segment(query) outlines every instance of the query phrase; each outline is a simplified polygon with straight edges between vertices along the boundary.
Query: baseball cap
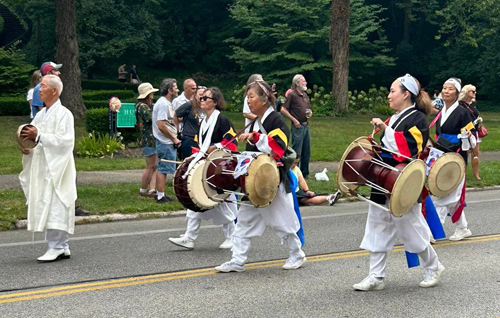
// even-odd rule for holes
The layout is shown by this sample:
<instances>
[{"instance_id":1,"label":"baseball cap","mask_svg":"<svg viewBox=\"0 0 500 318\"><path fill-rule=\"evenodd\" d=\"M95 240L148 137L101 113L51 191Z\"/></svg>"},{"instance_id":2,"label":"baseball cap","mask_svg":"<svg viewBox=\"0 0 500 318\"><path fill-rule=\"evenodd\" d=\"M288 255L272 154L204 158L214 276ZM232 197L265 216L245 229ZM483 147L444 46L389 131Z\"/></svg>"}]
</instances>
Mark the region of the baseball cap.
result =
<instances>
[{"instance_id":1,"label":"baseball cap","mask_svg":"<svg viewBox=\"0 0 500 318\"><path fill-rule=\"evenodd\" d=\"M54 69L58 70L59 69L64 65L60 64L56 64L53 62L47 62L43 63L40 69L40 71L42 74L42 76L44 76Z\"/></svg>"}]
</instances>

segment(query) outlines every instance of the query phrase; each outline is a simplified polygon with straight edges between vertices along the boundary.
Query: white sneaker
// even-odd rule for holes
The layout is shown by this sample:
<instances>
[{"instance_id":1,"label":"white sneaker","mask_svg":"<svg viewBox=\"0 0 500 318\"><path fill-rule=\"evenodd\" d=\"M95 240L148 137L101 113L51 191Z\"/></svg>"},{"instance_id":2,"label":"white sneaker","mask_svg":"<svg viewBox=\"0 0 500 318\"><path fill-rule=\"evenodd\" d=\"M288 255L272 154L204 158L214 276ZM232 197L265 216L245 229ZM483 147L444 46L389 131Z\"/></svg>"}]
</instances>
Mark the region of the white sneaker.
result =
<instances>
[{"instance_id":1,"label":"white sneaker","mask_svg":"<svg viewBox=\"0 0 500 318\"><path fill-rule=\"evenodd\" d=\"M436 239L435 241L434 237L431 236L430 238L430 242L431 244L435 244L436 243Z\"/></svg>"},{"instance_id":2,"label":"white sneaker","mask_svg":"<svg viewBox=\"0 0 500 318\"><path fill-rule=\"evenodd\" d=\"M245 266L237 264L231 261L224 263L219 266L215 267L215 270L219 272L225 273L234 272L241 272L245 271Z\"/></svg>"},{"instance_id":3,"label":"white sneaker","mask_svg":"<svg viewBox=\"0 0 500 318\"><path fill-rule=\"evenodd\" d=\"M293 257L289 257L285 263L282 267L285 270L292 270L300 268L306 261L307 260L306 257L302 257L297 259Z\"/></svg>"},{"instance_id":4,"label":"white sneaker","mask_svg":"<svg viewBox=\"0 0 500 318\"><path fill-rule=\"evenodd\" d=\"M385 288L385 283L383 279L376 278L374 274L370 274L358 284L354 284L353 287L356 290L364 291L377 290L381 290Z\"/></svg>"},{"instance_id":5,"label":"white sneaker","mask_svg":"<svg viewBox=\"0 0 500 318\"><path fill-rule=\"evenodd\" d=\"M327 200L330 206L331 206L337 202L340 197L340 190L337 190L337 192L333 194L330 194L327 198Z\"/></svg>"},{"instance_id":6,"label":"white sneaker","mask_svg":"<svg viewBox=\"0 0 500 318\"><path fill-rule=\"evenodd\" d=\"M440 276L441 276L445 269L445 268L440 262L436 271L431 270L427 268L424 274L424 281L420 282L419 286L424 288L436 286L438 284Z\"/></svg>"},{"instance_id":7,"label":"white sneaker","mask_svg":"<svg viewBox=\"0 0 500 318\"><path fill-rule=\"evenodd\" d=\"M40 262L50 262L55 261L61 259L66 259L70 258L70 254L69 249L67 249L68 253L66 256L66 250L62 249L59 249L49 248L45 254L37 259Z\"/></svg>"},{"instance_id":8,"label":"white sneaker","mask_svg":"<svg viewBox=\"0 0 500 318\"><path fill-rule=\"evenodd\" d=\"M221 249L231 249L233 245L232 242L233 241L229 238L226 238L224 242L218 247Z\"/></svg>"},{"instance_id":9,"label":"white sneaker","mask_svg":"<svg viewBox=\"0 0 500 318\"><path fill-rule=\"evenodd\" d=\"M457 228L455 231L455 232L449 239L449 240L454 241L459 241L463 239L472 235L471 231L467 228L465 229L461 229Z\"/></svg>"},{"instance_id":10,"label":"white sneaker","mask_svg":"<svg viewBox=\"0 0 500 318\"><path fill-rule=\"evenodd\" d=\"M184 236L177 238L169 238L169 241L175 245L183 247L187 249L194 249L194 241L190 240L187 236L184 235Z\"/></svg>"}]
</instances>

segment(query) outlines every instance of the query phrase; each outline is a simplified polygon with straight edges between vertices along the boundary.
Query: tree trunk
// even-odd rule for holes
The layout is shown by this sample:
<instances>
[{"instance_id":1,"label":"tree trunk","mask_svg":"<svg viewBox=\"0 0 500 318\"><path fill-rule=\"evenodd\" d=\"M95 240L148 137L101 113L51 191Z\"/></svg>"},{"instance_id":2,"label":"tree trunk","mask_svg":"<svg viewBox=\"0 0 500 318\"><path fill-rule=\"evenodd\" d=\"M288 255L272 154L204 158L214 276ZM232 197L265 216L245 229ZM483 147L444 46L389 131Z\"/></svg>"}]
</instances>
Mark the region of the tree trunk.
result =
<instances>
[{"instance_id":1,"label":"tree trunk","mask_svg":"<svg viewBox=\"0 0 500 318\"><path fill-rule=\"evenodd\" d=\"M349 28L350 0L332 0L331 13L331 24L329 44L332 56L333 66L332 94L335 98L336 112L343 112L347 110L349 105L348 94L349 60Z\"/></svg>"},{"instance_id":2,"label":"tree trunk","mask_svg":"<svg viewBox=\"0 0 500 318\"><path fill-rule=\"evenodd\" d=\"M56 57L57 63L62 63L61 75L61 79L64 85L63 92L61 96L61 101L64 106L71 110L75 118L84 118L86 109L82 98L81 81L81 73L79 65L79 58L78 41L76 31L76 19L75 0L56 0Z\"/></svg>"}]
</instances>

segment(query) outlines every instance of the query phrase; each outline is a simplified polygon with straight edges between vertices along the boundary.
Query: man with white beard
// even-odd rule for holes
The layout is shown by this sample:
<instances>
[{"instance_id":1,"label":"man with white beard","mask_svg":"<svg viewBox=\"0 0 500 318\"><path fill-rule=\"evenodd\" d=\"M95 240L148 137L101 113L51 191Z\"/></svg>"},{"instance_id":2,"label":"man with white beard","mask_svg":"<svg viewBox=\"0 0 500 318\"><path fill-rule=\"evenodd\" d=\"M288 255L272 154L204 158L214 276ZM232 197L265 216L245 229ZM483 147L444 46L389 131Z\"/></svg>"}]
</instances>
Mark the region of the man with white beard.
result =
<instances>
[{"instance_id":1,"label":"man with white beard","mask_svg":"<svg viewBox=\"0 0 500 318\"><path fill-rule=\"evenodd\" d=\"M27 200L28 210L28 231L37 232L45 232L49 247L46 253L37 260L41 262L49 262L65 258L70 258L69 242L69 234L74 234L75 214L75 202L77 198L76 181L76 173L73 152L75 138L74 127L74 119L72 113L62 105L59 97L63 89L63 85L59 77L54 75L48 75L43 78L40 87L40 97L47 107L38 112L31 125L21 131L21 137L25 140L33 140L37 145L31 150L20 149L23 155L23 170L19 177Z\"/></svg>"}]
</instances>

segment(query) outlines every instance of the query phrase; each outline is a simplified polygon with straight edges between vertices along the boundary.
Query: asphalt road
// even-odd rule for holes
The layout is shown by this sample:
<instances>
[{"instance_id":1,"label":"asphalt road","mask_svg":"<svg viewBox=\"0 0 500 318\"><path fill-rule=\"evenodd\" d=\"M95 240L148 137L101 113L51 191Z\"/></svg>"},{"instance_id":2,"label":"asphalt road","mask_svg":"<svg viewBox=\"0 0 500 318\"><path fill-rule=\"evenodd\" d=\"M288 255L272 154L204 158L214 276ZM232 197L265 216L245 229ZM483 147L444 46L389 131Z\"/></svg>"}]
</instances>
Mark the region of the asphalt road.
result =
<instances>
[{"instance_id":1,"label":"asphalt road","mask_svg":"<svg viewBox=\"0 0 500 318\"><path fill-rule=\"evenodd\" d=\"M187 251L168 243L168 237L177 236L185 231L184 217L161 219L93 224L78 226L71 242L72 259L46 264L38 264L35 259L46 251L43 235L37 234L34 239L27 231L0 232L0 317L280 317L500 317L500 190L470 192L466 212L474 236L456 244L446 240L437 242L435 248L446 270L439 286L428 289L417 287L423 276L422 267L407 269L403 250L398 246L390 255L386 290L371 292L355 292L351 286L365 277L368 271L368 257L366 252L359 250L366 220L367 204L362 202L336 204L332 207L309 207L302 210L306 235L305 251L309 260L302 269L286 272L280 268L287 256L286 248L280 245L280 241L269 229L263 237L254 239L247 269L245 273L217 274L212 268L230 259L230 251L219 250L218 246L224 239L220 228L205 222L194 251ZM448 222L444 228L449 237L453 232L453 226Z\"/></svg>"}]
</instances>

